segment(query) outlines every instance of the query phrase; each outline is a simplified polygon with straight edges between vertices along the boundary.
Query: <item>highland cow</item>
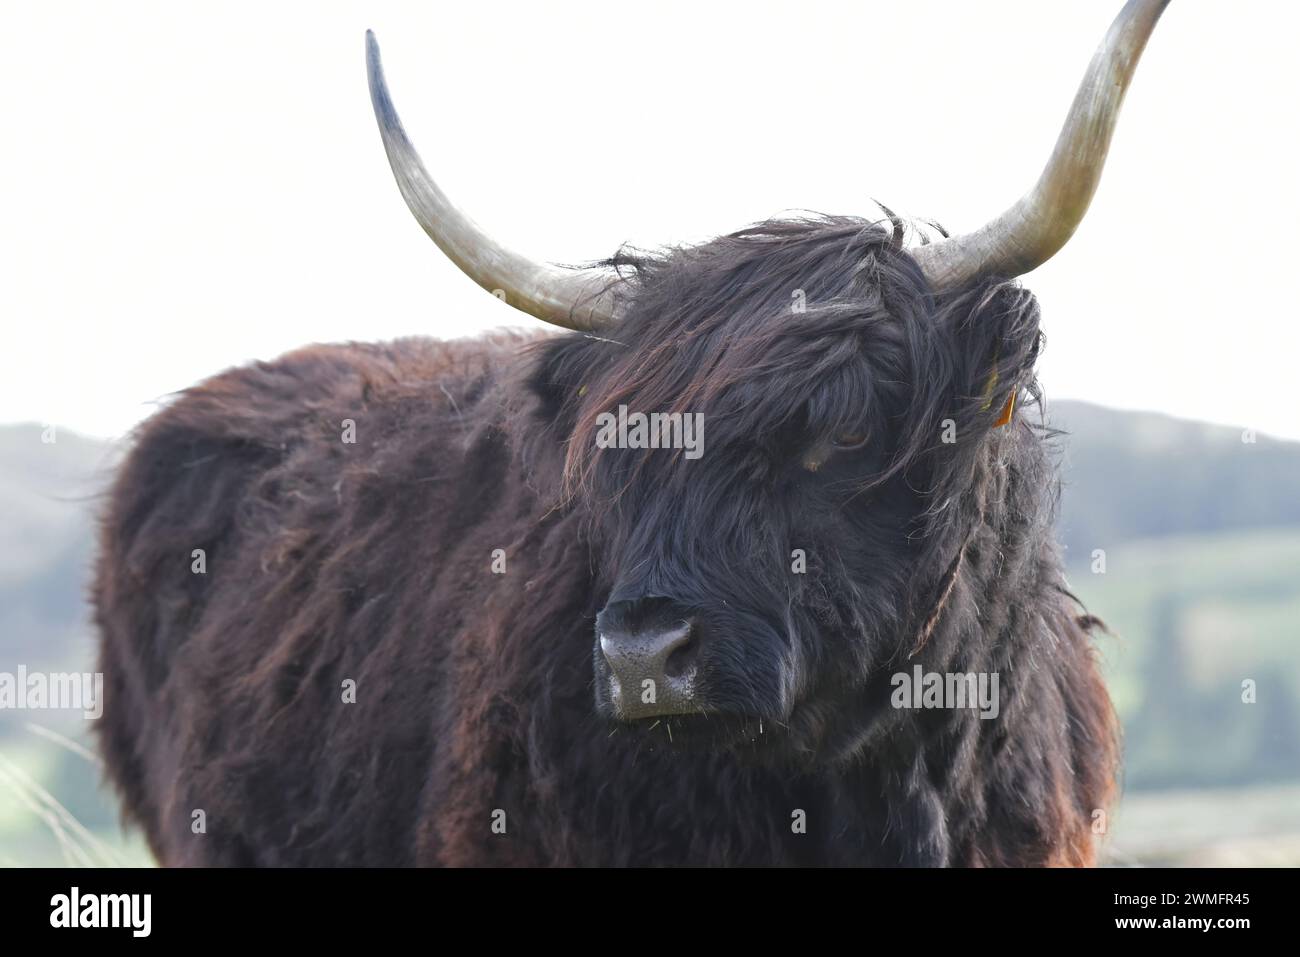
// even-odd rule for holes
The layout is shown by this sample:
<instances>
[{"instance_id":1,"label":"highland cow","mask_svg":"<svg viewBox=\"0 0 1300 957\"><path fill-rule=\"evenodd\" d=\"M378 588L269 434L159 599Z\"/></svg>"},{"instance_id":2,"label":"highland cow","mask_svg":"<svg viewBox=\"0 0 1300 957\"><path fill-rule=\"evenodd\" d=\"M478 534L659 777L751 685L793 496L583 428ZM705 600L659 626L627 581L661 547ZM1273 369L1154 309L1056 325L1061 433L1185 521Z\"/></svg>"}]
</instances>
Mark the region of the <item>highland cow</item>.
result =
<instances>
[{"instance_id":1,"label":"highland cow","mask_svg":"<svg viewBox=\"0 0 1300 957\"><path fill-rule=\"evenodd\" d=\"M1094 822L1110 801L1117 768L1116 722L1094 659L1093 620L1069 594L1052 528L1057 485L1033 371L1040 347L1039 306L1015 279L1059 250L1081 218L1094 189L1124 91L1164 2L1131 0L1094 59L1050 163L1033 192L981 231L908 247L902 220L820 216L761 223L696 247L619 254L583 271L538 265L496 244L450 204L422 167L392 108L372 37L367 40L372 98L389 159L408 204L439 247L475 280L526 312L576 331L558 336L494 335L471 341L318 346L221 374L185 392L141 427L104 512L94 596L106 683L100 741L110 775L164 865L669 865L673 864L1084 865L1095 860ZM702 422L697 450L596 440L619 409Z\"/></svg>"}]
</instances>

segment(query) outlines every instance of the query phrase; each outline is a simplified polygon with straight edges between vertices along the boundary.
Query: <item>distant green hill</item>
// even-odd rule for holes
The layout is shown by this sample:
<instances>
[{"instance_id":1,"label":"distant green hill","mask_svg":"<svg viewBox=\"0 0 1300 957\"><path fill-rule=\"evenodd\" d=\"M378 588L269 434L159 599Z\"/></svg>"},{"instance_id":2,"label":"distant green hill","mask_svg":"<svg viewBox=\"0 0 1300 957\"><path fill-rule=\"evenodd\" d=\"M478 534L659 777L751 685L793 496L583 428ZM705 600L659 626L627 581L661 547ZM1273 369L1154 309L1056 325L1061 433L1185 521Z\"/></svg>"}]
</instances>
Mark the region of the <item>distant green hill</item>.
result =
<instances>
[{"instance_id":1,"label":"distant green hill","mask_svg":"<svg viewBox=\"0 0 1300 957\"><path fill-rule=\"evenodd\" d=\"M1156 413L1121 411L1085 403L1061 401L1049 404L1050 424L1069 433L1060 442L1063 448L1062 475L1064 483L1060 521L1062 538L1072 555L1087 555L1097 548L1108 548L1133 540L1246 529L1300 525L1300 444L1257 435L1254 442L1243 442L1243 430L1182 420Z\"/></svg>"},{"instance_id":2,"label":"distant green hill","mask_svg":"<svg viewBox=\"0 0 1300 957\"><path fill-rule=\"evenodd\" d=\"M58 428L51 435L35 425L0 426L0 670L10 670L18 661L33 667L66 662L75 650L89 648L85 599L89 565L93 558L93 516L96 503L111 476L114 445Z\"/></svg>"}]
</instances>

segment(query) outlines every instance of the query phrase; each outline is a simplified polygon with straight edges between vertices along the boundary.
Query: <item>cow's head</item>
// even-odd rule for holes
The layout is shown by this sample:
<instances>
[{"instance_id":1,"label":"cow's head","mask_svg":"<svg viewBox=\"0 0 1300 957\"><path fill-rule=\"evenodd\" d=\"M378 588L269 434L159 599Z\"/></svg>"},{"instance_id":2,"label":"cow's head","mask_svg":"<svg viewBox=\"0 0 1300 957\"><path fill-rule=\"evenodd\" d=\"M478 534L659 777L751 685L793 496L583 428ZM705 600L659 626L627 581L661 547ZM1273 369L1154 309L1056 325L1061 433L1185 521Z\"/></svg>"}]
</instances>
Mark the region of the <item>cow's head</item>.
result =
<instances>
[{"instance_id":1,"label":"cow's head","mask_svg":"<svg viewBox=\"0 0 1300 957\"><path fill-rule=\"evenodd\" d=\"M696 247L657 255L626 254L619 260L631 296L618 329L607 337L567 336L543 345L532 377L552 439L566 446L564 498L587 519L602 599L593 648L597 705L609 715L682 743L695 739L795 743L824 733L817 707L843 715L839 703L919 643L957 542L946 531L970 482L975 457L992 442L1017 440L1016 429L997 426L1012 395L1033 388L1032 369L1039 341L1037 304L1017 283L987 279L937 299L892 229L849 218L768 222Z\"/></svg>"},{"instance_id":2,"label":"cow's head","mask_svg":"<svg viewBox=\"0 0 1300 957\"><path fill-rule=\"evenodd\" d=\"M886 209L885 225L847 217L768 222L697 247L652 254L625 252L590 269L568 270L532 262L493 241L451 204L428 175L401 127L384 83L374 38L368 37L371 94L384 143L402 194L429 235L473 280L525 312L580 333L546 342L531 377L548 434L565 448L562 488L566 503L586 520L604 604L596 620L593 654L597 708L613 719L681 741L780 741L798 751L854 702L889 698L860 693L924 638L959 564L962 534L955 517L979 456L1024 434L1004 417L1018 393L1034 390L1032 369L1039 342L1037 305L1013 280L1058 252L1080 222L1095 189L1123 97L1142 49L1167 0L1130 0L1113 25L1088 70L1051 159L1035 187L998 219L971 233L904 249L902 224Z\"/></svg>"}]
</instances>

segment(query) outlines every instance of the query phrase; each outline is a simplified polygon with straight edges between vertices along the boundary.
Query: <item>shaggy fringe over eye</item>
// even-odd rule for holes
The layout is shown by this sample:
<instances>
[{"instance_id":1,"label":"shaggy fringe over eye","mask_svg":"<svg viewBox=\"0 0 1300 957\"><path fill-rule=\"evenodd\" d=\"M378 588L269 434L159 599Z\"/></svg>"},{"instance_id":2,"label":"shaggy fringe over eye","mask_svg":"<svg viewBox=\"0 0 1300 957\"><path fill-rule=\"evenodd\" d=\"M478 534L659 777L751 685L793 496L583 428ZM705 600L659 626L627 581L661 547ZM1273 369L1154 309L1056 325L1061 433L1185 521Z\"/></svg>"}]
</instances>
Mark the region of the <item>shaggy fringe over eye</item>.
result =
<instances>
[{"instance_id":1,"label":"shaggy fringe over eye","mask_svg":"<svg viewBox=\"0 0 1300 957\"><path fill-rule=\"evenodd\" d=\"M650 252L626 248L602 264L617 271L626 287L627 314L608 341L595 341L570 363L588 377L565 397L565 420L573 423L564 464L564 493L603 509L619 487L597 488L597 417L624 404L646 411L706 413L710 442L763 441L779 429L808 427L810 417L822 431L857 430L867 420L891 439L887 466L867 484L878 484L904 472L934 498L932 517L941 520L946 495L970 476L981 442L1013 391L1038 393L1031 371L1039 349L1038 308L1034 297L1014 282L991 279L936 299L902 242L904 223L891 213L884 225L859 218L810 215L756 224L701 245ZM625 482L652 462L647 455L620 475ZM958 441L944 443L945 424L951 422Z\"/></svg>"}]
</instances>

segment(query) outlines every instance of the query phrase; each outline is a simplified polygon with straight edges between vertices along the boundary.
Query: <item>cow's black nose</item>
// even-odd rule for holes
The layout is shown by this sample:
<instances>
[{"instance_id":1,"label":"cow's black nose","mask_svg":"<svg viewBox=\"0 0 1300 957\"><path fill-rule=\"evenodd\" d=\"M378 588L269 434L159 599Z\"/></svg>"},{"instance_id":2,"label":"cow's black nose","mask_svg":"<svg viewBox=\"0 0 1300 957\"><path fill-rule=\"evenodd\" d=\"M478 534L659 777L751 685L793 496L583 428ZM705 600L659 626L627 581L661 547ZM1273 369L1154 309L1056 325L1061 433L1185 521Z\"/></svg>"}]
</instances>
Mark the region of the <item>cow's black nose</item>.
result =
<instances>
[{"instance_id":1,"label":"cow's black nose","mask_svg":"<svg viewBox=\"0 0 1300 957\"><path fill-rule=\"evenodd\" d=\"M610 699L617 716L628 720L659 715L697 713L700 709L696 700L696 662L697 640L692 619L686 618L666 622L627 627L608 624L600 629L599 647L610 670Z\"/></svg>"}]
</instances>

